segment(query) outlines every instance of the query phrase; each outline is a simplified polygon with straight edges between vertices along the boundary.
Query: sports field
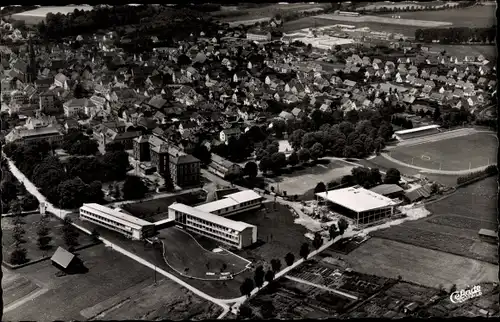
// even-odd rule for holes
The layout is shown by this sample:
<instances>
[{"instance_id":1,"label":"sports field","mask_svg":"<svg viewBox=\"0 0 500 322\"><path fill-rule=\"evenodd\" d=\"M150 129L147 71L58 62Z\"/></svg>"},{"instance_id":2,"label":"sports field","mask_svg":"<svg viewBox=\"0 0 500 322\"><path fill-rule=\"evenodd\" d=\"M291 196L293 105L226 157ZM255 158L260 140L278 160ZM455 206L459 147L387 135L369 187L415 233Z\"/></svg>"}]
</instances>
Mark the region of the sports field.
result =
<instances>
[{"instance_id":1,"label":"sports field","mask_svg":"<svg viewBox=\"0 0 500 322\"><path fill-rule=\"evenodd\" d=\"M344 176L351 173L352 165L336 160L330 160L327 158L323 159L329 161L329 163L325 164L320 163L310 167L307 167L301 170L294 171L290 174L285 174L281 175L277 178L269 179L269 185L280 191L286 191L288 195L300 195L313 188L320 182L325 182L325 183L336 180L340 180Z\"/></svg>"},{"instance_id":2,"label":"sports field","mask_svg":"<svg viewBox=\"0 0 500 322\"><path fill-rule=\"evenodd\" d=\"M363 273L392 278L396 278L399 274L404 280L430 287L436 287L440 284L446 288L454 284L459 288L468 285L475 285L482 282L498 282L498 266L459 256L380 238L372 238L344 258L353 270Z\"/></svg>"},{"instance_id":3,"label":"sports field","mask_svg":"<svg viewBox=\"0 0 500 322\"><path fill-rule=\"evenodd\" d=\"M454 27L490 27L496 24L495 10L490 6L482 6L476 5L468 8L452 9L433 11L398 12L397 15L401 17L401 20L406 19L412 19L436 21L442 21L452 23ZM380 17L390 17L395 14L381 14Z\"/></svg>"},{"instance_id":4,"label":"sports field","mask_svg":"<svg viewBox=\"0 0 500 322\"><path fill-rule=\"evenodd\" d=\"M496 163L496 154L498 147L498 141L496 137L489 133L477 133L438 141L406 146L397 147L390 152L391 157L407 164L429 169L443 170L448 171L456 171L472 169L485 166Z\"/></svg>"},{"instance_id":5,"label":"sports field","mask_svg":"<svg viewBox=\"0 0 500 322\"><path fill-rule=\"evenodd\" d=\"M216 253L210 250L204 248L187 232L175 227L162 230L159 234L159 239L163 242L164 250L164 257L167 264L177 271L186 276L205 279L216 280L220 279L220 273L229 273L235 275L245 270L246 266L251 263L224 250Z\"/></svg>"}]
</instances>

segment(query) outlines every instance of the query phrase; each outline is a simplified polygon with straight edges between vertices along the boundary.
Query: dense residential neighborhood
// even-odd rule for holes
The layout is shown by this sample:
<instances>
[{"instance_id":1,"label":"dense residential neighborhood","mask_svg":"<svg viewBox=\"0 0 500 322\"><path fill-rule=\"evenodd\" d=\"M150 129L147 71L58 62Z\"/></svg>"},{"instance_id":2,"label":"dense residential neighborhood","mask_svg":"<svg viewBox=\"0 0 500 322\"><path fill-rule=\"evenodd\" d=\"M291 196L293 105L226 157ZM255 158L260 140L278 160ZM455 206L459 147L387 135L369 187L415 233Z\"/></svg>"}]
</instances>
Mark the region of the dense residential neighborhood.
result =
<instances>
[{"instance_id":1,"label":"dense residential neighborhood","mask_svg":"<svg viewBox=\"0 0 500 322\"><path fill-rule=\"evenodd\" d=\"M498 230L494 217L495 186L497 137L496 132L496 57L484 54L457 55L450 44L445 50L419 38L434 37L431 29L417 29L415 39L399 34L346 24L372 12L388 11L337 2L330 4L251 4L235 7L215 4L183 5L135 5L2 8L1 64L2 218L3 273L8 282L4 314L7 320L31 320L41 311L44 319L288 319L305 318L498 316L498 254L494 251ZM285 26L310 17L315 26L285 34ZM316 26L320 13L346 23ZM470 1L456 9L445 6L433 10L466 10L482 3ZM49 308L56 295L64 300L60 311ZM224 20L240 11L253 19ZM461 290L472 289L468 298L456 299ZM478 268L469 275L466 268Z\"/></svg>"}]
</instances>

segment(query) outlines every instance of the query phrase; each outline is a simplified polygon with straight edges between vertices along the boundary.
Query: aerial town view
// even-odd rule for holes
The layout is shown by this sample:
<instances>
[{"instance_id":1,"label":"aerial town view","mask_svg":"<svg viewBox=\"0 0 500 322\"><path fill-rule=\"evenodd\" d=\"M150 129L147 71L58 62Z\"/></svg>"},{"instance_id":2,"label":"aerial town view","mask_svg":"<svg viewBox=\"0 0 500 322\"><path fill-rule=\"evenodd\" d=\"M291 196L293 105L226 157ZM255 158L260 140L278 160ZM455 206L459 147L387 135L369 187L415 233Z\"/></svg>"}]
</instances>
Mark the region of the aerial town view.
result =
<instances>
[{"instance_id":1,"label":"aerial town view","mask_svg":"<svg viewBox=\"0 0 500 322\"><path fill-rule=\"evenodd\" d=\"M18 5L1 7L0 46L1 114L2 321L269 319L499 317L498 180L496 2L480 0L458 1L201 3L42 6Z\"/></svg>"}]
</instances>

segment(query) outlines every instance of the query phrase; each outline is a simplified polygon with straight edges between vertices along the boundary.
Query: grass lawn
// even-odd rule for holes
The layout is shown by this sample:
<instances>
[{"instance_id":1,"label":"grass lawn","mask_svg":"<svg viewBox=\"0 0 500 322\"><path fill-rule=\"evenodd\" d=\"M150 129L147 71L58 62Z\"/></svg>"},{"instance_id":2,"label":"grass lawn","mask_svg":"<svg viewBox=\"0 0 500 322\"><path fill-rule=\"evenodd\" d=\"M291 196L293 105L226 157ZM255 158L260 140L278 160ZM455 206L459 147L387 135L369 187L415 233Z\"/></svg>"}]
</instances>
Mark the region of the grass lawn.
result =
<instances>
[{"instance_id":1,"label":"grass lawn","mask_svg":"<svg viewBox=\"0 0 500 322\"><path fill-rule=\"evenodd\" d=\"M402 166L400 164L396 164L382 156L378 156L369 160L359 160L358 163L364 166L372 168L377 168L382 171L386 172L389 168L394 168L398 169L401 173L409 176L413 176L420 173L420 170L408 167ZM447 175L427 174L426 172L425 176L431 180L435 181L447 186L455 186L457 181L458 175Z\"/></svg>"},{"instance_id":2,"label":"grass lawn","mask_svg":"<svg viewBox=\"0 0 500 322\"><path fill-rule=\"evenodd\" d=\"M163 241L165 249L165 256L169 264L178 271L190 276L194 277L212 279L218 279L221 272L230 272L233 274L241 272L250 262L242 259L226 251L218 253L213 252L202 247L190 234L176 227L161 230L158 237ZM216 274L215 276L209 276L205 274L208 272L212 272ZM226 265L227 269L222 269L223 265ZM185 271L185 267L190 270Z\"/></svg>"},{"instance_id":3,"label":"grass lawn","mask_svg":"<svg viewBox=\"0 0 500 322\"><path fill-rule=\"evenodd\" d=\"M279 191L286 191L288 196L303 194L309 190L314 188L319 182L325 182L325 183L336 180L340 180L344 176L351 173L352 165L341 162L343 161L331 160L324 158L322 162L310 167L306 167L300 170L296 170L289 174L283 174L279 176L268 180L270 186L274 186L276 190L279 183Z\"/></svg>"},{"instance_id":4,"label":"grass lawn","mask_svg":"<svg viewBox=\"0 0 500 322\"><path fill-rule=\"evenodd\" d=\"M402 146L391 150L390 155L394 158L411 165L413 157L413 165L424 168L448 170L452 171L457 170L466 170L488 165L496 162L496 151L498 147L498 141L494 135L483 133L475 134L432 142L409 146Z\"/></svg>"},{"instance_id":5,"label":"grass lawn","mask_svg":"<svg viewBox=\"0 0 500 322\"><path fill-rule=\"evenodd\" d=\"M259 262L264 261L268 263L275 258L280 259L282 263L282 268L285 265L284 258L287 253L291 252L298 258L299 249L302 244L309 241L304 235L307 231L303 226L294 223L294 218L289 209L282 205L277 203L274 209L274 203L265 203L265 209L255 212L244 213L231 216L231 220L242 221L257 226L257 234L258 240L257 244L252 247L239 251L235 251L235 253L257 264Z\"/></svg>"},{"instance_id":6,"label":"grass lawn","mask_svg":"<svg viewBox=\"0 0 500 322\"><path fill-rule=\"evenodd\" d=\"M168 212L168 207L175 202L179 202L183 203L187 205L194 205L205 201L205 197L199 199L199 194L191 193L186 193L184 194L146 201L122 205L123 206L119 206L134 216L147 220L154 222L166 218L164 213Z\"/></svg>"},{"instance_id":7,"label":"grass lawn","mask_svg":"<svg viewBox=\"0 0 500 322\"><path fill-rule=\"evenodd\" d=\"M490 27L496 24L495 10L490 6L473 6L473 7L454 9L431 11L400 12L396 14L403 19L415 19L420 20L443 21L453 23L453 27ZM395 14L382 14L379 16L391 16Z\"/></svg>"},{"instance_id":8,"label":"grass lawn","mask_svg":"<svg viewBox=\"0 0 500 322\"><path fill-rule=\"evenodd\" d=\"M392 278L396 278L399 274L404 280L433 288L439 285L446 287L456 284L458 289L467 285L475 285L482 282L491 282L498 281L498 266L459 256L380 238L372 238L344 258L353 270L363 273Z\"/></svg>"},{"instance_id":9,"label":"grass lawn","mask_svg":"<svg viewBox=\"0 0 500 322\"><path fill-rule=\"evenodd\" d=\"M88 222L81 221L75 218L74 221L80 225L90 230L95 228L100 235L114 243L162 269L178 277L187 283L216 298L229 299L241 296L239 288L244 279L248 277L253 277L253 273L246 271L236 276L233 280L217 281L205 281L193 279L181 275L167 265L164 260L162 246L154 247L147 243L140 241L131 240L116 232L108 230ZM158 273L157 276L159 277L162 275ZM206 247L208 249L213 249L214 248ZM204 263L202 268L205 268Z\"/></svg>"},{"instance_id":10,"label":"grass lawn","mask_svg":"<svg viewBox=\"0 0 500 322\"><path fill-rule=\"evenodd\" d=\"M39 321L70 320L85 320L94 318L115 319L167 319L177 320L188 318L214 318L222 312L219 307L194 296L187 290L170 281L158 276L158 286L152 287L154 280L152 270L118 253L107 248L101 245L79 251L78 255L89 270L86 274L70 275L59 277L55 275L58 270L48 261L43 262L16 270L14 278L26 278L47 291L43 294L28 302L4 313L3 320L35 320ZM114 310L121 303L121 310ZM104 315L96 316L105 311ZM4 293L4 298L9 295Z\"/></svg>"},{"instance_id":11,"label":"grass lawn","mask_svg":"<svg viewBox=\"0 0 500 322\"><path fill-rule=\"evenodd\" d=\"M61 246L67 248L63 240L61 229L63 225L61 220L55 216L49 215L49 222L48 226L50 230L50 234L53 239L51 242L52 248L41 251L37 245L37 225L41 217L42 216L38 213L22 216L25 223L23 226L26 232L25 237L26 243L22 244L27 251L27 256L29 261L33 261L46 256L52 256L58 246ZM13 227L13 217L5 217L1 219L3 237L2 238L2 252L4 261L8 262L10 255L14 248L14 241L12 237ZM80 247L92 244L92 239L87 235L80 232L78 240Z\"/></svg>"},{"instance_id":12,"label":"grass lawn","mask_svg":"<svg viewBox=\"0 0 500 322\"><path fill-rule=\"evenodd\" d=\"M327 19L320 19L312 17L304 17L299 19L285 22L283 24L283 32L288 33L302 29L307 28L321 27L334 25L340 23L338 22Z\"/></svg>"}]
</instances>

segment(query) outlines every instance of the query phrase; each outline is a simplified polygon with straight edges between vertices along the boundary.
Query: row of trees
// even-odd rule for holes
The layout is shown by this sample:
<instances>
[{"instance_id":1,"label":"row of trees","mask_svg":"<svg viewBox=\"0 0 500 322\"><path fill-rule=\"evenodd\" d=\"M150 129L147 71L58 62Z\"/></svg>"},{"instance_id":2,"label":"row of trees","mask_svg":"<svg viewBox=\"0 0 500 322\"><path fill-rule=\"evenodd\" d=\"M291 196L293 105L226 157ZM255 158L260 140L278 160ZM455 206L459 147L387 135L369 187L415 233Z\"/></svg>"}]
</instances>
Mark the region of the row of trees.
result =
<instances>
[{"instance_id":1,"label":"row of trees","mask_svg":"<svg viewBox=\"0 0 500 322\"><path fill-rule=\"evenodd\" d=\"M37 199L33 196L27 192L23 185L13 176L8 167L7 159L2 158L1 165L1 170L2 176L0 184L1 197L1 213L8 213L12 207L12 203L20 201L22 211L28 211L37 209L39 204ZM20 200L18 196L22 196Z\"/></svg>"},{"instance_id":2,"label":"row of trees","mask_svg":"<svg viewBox=\"0 0 500 322\"><path fill-rule=\"evenodd\" d=\"M263 266L259 266L255 269L253 280L249 278L245 279L240 288L242 295L249 296L255 287L259 288L263 286L264 281L271 283L275 276L281 269L282 265L280 259L272 259L270 263L272 268L265 272ZM343 218L339 220L337 225L333 224L329 227L329 235L331 241L338 236L342 236L348 227L348 222ZM310 247L308 243L303 243L300 248L299 255L306 261L310 253ZM317 251L323 244L323 239L320 233L316 231L312 244ZM289 251L284 258L286 265L290 266L295 262L295 255Z\"/></svg>"},{"instance_id":3,"label":"row of trees","mask_svg":"<svg viewBox=\"0 0 500 322\"><path fill-rule=\"evenodd\" d=\"M396 6L388 7L385 6L381 7L377 7L371 10L360 10L359 12L364 14L370 12L374 11L380 13L400 12L423 11L431 11L442 10L452 8L464 8L473 5L476 1L461 1L453 5L448 4L433 6L435 5L427 5L423 4L402 6L394 7Z\"/></svg>"},{"instance_id":4,"label":"row of trees","mask_svg":"<svg viewBox=\"0 0 500 322\"><path fill-rule=\"evenodd\" d=\"M491 27L485 28L474 27L474 28L466 27L434 28L417 29L415 32L415 38L417 41L429 43L439 40L440 43L445 44L479 43L492 44L496 38L496 25Z\"/></svg>"},{"instance_id":5,"label":"row of trees","mask_svg":"<svg viewBox=\"0 0 500 322\"><path fill-rule=\"evenodd\" d=\"M395 125L400 126L405 129L411 129L413 128L413 124L412 121L406 118L402 117L393 117L391 121L391 123Z\"/></svg>"},{"instance_id":6,"label":"row of trees","mask_svg":"<svg viewBox=\"0 0 500 322\"><path fill-rule=\"evenodd\" d=\"M14 242L14 248L10 254L9 262L14 265L20 265L25 263L28 261L27 250L23 245L28 242L25 237L26 231L24 228L25 222L22 216L22 205L19 201L12 204L12 212L14 213L12 237ZM53 239L51 235L51 230L49 226L50 222L48 215L41 215L40 219L36 224L36 242L39 249L43 251L47 251L52 248L51 243ZM79 231L73 226L69 217L66 217L61 228L61 233L63 237L63 241L70 251L73 251L79 244Z\"/></svg>"}]
</instances>

